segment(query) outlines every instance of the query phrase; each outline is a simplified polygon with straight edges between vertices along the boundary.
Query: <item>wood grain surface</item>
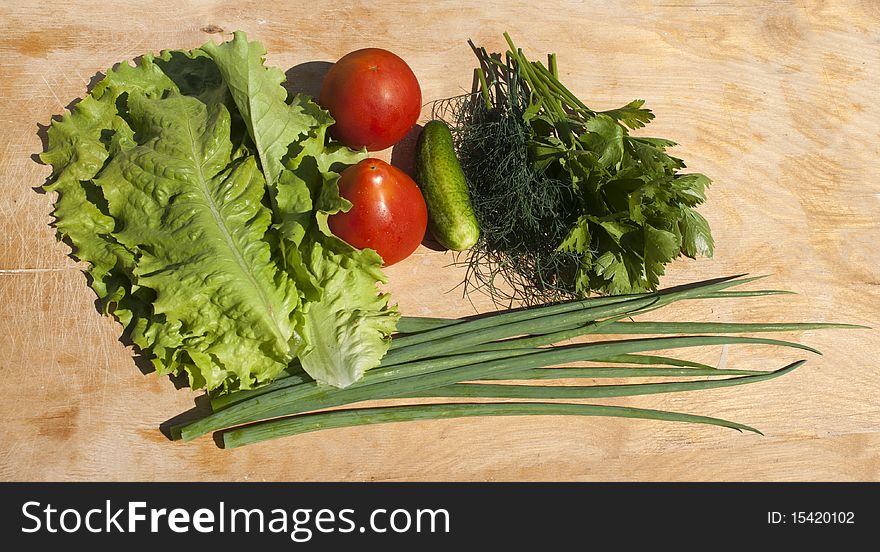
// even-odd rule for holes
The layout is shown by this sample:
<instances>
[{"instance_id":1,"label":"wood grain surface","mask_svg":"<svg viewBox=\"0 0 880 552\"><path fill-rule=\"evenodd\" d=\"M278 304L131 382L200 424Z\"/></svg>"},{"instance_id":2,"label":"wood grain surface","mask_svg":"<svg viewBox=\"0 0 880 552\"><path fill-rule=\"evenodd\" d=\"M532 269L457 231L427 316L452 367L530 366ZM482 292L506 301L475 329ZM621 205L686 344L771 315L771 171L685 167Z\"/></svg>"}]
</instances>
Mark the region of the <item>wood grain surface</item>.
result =
<instances>
[{"instance_id":1,"label":"wood grain surface","mask_svg":"<svg viewBox=\"0 0 880 552\"><path fill-rule=\"evenodd\" d=\"M682 304L651 314L653 319L719 321L841 321L880 327L880 91L880 1L777 0L390 2L125 1L119 2L45 0L36 4L1 0L0 5L0 289L0 480L880 480L880 339L876 330L783 333L825 352L784 378L751 386L602 402L720 416L759 427L764 437L717 428L636 420L560 417L491 418L402 423L318 432L232 450L220 450L209 437L186 444L167 441L158 425L191 407L199 395L160 376L142 374L120 336L120 325L97 311L84 275L50 225L53 196L35 192L51 172L32 157L42 149L40 128L80 97L101 70L145 52L225 40L238 28L267 44L269 64L290 69L291 88L316 93L322 65L358 47L382 46L406 58L420 79L426 101L468 90L473 60L466 39L499 51L504 29L533 57L557 51L562 79L591 106L604 110L642 97L657 115L649 133L678 141L677 155L715 180L703 213L712 225L717 244L715 259L675 261L662 281L664 286L744 272L771 275L765 286L795 290L798 296ZM463 275L450 254L420 248L411 258L387 270L390 289L404 314L460 316L492 308L484 297L463 298L457 286ZM732 346L722 355L728 367L777 368L802 356L763 347ZM695 352L690 357L717 365L721 348ZM406 143L394 155L406 162Z\"/></svg>"}]
</instances>

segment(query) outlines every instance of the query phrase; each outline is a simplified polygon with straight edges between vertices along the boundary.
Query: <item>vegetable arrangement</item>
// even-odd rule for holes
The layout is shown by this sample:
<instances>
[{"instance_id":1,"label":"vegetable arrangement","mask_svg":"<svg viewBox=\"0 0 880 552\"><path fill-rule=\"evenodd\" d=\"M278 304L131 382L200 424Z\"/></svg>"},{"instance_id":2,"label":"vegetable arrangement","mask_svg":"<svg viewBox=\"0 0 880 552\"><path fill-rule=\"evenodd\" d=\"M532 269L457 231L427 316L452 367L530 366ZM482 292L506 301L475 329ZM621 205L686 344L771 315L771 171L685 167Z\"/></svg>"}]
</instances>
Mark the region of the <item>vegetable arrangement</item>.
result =
<instances>
[{"instance_id":1,"label":"vegetable arrangement","mask_svg":"<svg viewBox=\"0 0 880 552\"><path fill-rule=\"evenodd\" d=\"M237 31L231 41L187 51L167 51L113 68L71 112L51 125L43 161L54 167L46 190L59 192L54 211L59 236L73 244L75 257L87 263L90 282L105 313L112 313L161 374L186 374L192 388L210 391L213 414L172 428L175 436L187 440L220 430L227 448L325 428L419 419L522 414L612 416L701 423L757 432L739 423L691 414L556 401L698 390L766 381L796 369L804 360L770 371L720 369L653 352L722 344L770 345L819 352L795 342L727 334L852 327L840 324L759 324L635 322L630 319L682 300L738 299L783 294L776 290L741 291L729 289L756 279L737 276L655 291L664 263L679 255L712 254L708 225L692 208L704 199L705 176L678 174L684 163L663 153L672 142L627 134L652 118L639 101L609 112L590 111L559 83L555 66L529 62L513 44L504 61L478 49L480 94L461 99L453 132L442 120L427 123L416 147L416 183L400 170L365 153L401 141L417 120L422 95L414 75L402 59L384 50L366 49L347 55L326 75L320 106L307 96L287 94L282 71L264 65L265 48ZM403 260L416 249L429 223L436 238L454 251L474 247L471 263L478 268L487 256L532 307L465 319L402 317L376 285L386 280L381 268ZM604 385L541 385L542 381L626 377L686 378L682 381ZM409 400L438 397L468 400L445 404L410 403L368 408L356 404L377 398ZM654 335L647 337L564 343L588 335ZM626 294L584 298L592 290ZM484 402L499 397L527 402Z\"/></svg>"},{"instance_id":2,"label":"vegetable arrangement","mask_svg":"<svg viewBox=\"0 0 880 552\"><path fill-rule=\"evenodd\" d=\"M484 234L469 256L468 287L487 291L497 302L530 304L587 295L593 290L613 294L656 290L664 265L682 254L691 257L712 255L714 245L707 221L693 208L703 202L710 180L702 174L678 172L686 165L665 151L676 144L669 140L631 135L629 131L644 127L654 116L638 99L619 109L601 112L590 109L560 82L554 54L547 65L529 60L505 32L509 48L503 57L473 46L479 62L473 94L438 103L437 112L452 122L457 151L468 182L476 217Z\"/></svg>"}]
</instances>

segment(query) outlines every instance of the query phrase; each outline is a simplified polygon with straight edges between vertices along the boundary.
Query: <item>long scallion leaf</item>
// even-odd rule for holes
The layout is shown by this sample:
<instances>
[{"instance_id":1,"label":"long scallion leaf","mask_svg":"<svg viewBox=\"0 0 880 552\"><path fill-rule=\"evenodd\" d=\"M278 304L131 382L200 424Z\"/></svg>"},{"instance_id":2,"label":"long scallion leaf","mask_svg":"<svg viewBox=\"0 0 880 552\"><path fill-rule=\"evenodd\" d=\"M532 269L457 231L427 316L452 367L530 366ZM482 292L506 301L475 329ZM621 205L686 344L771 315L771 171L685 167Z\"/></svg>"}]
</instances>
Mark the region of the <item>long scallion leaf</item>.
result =
<instances>
[{"instance_id":1,"label":"long scallion leaf","mask_svg":"<svg viewBox=\"0 0 880 552\"><path fill-rule=\"evenodd\" d=\"M400 334L409 334L432 330L456 324L464 320L457 319L430 317L423 317L403 316L398 320L396 331Z\"/></svg>"},{"instance_id":2,"label":"long scallion leaf","mask_svg":"<svg viewBox=\"0 0 880 552\"><path fill-rule=\"evenodd\" d=\"M658 364L672 366L708 369L710 370L715 368L706 364L663 356L653 355L625 354L620 355L616 355L596 360L599 362L647 365Z\"/></svg>"},{"instance_id":3,"label":"long scallion leaf","mask_svg":"<svg viewBox=\"0 0 880 552\"><path fill-rule=\"evenodd\" d=\"M230 430L223 433L224 446L229 449L274 438L326 429L395 422L482 416L568 415L573 416L616 417L705 424L761 434L756 428L718 418L682 413L616 406L532 402L528 403L470 403L411 405L337 410L278 419Z\"/></svg>"},{"instance_id":4,"label":"long scallion leaf","mask_svg":"<svg viewBox=\"0 0 880 552\"><path fill-rule=\"evenodd\" d=\"M541 399L572 399L617 397L692 391L734 386L760 382L776 378L786 374L803 365L806 361L802 360L793 363L781 369L762 374L722 379L659 383L583 386L549 386L470 383L461 383L435 388L417 393L404 395L405 398L438 397Z\"/></svg>"},{"instance_id":5,"label":"long scallion leaf","mask_svg":"<svg viewBox=\"0 0 880 552\"><path fill-rule=\"evenodd\" d=\"M649 322L613 322L602 328L602 334L684 334L707 333L748 333L794 331L836 328L864 328L864 326L834 323L722 323L700 322Z\"/></svg>"},{"instance_id":6,"label":"long scallion leaf","mask_svg":"<svg viewBox=\"0 0 880 552\"><path fill-rule=\"evenodd\" d=\"M569 367L552 367L548 368L538 368L521 371L512 376L488 376L481 380L548 380L594 378L664 377L685 377L708 376L714 377L762 375L767 372L752 370L684 368L652 367L589 367L585 368Z\"/></svg>"},{"instance_id":7,"label":"long scallion leaf","mask_svg":"<svg viewBox=\"0 0 880 552\"><path fill-rule=\"evenodd\" d=\"M729 291L724 291L712 292L704 295L702 298L708 299L723 298L735 298L756 297L760 297L778 295L794 295L797 293L783 290L755 290L751 291L741 290L731 290Z\"/></svg>"}]
</instances>

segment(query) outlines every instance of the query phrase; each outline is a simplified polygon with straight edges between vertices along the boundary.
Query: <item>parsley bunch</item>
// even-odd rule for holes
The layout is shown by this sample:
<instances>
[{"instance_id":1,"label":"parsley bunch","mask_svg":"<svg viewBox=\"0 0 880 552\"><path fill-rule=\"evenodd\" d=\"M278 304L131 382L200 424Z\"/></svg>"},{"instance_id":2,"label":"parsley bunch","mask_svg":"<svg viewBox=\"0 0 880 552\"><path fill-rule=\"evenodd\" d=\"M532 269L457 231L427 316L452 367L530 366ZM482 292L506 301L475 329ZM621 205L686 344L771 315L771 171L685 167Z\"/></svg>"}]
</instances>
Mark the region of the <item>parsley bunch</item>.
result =
<instances>
[{"instance_id":1,"label":"parsley bunch","mask_svg":"<svg viewBox=\"0 0 880 552\"><path fill-rule=\"evenodd\" d=\"M528 60L505 32L509 49L504 56L473 47L481 66L475 70L475 92L455 103L452 116L458 151L469 185L483 237L469 256L469 284L488 289L493 298L529 304L598 292L615 294L656 290L665 264L680 256L712 256L714 243L707 222L694 208L703 202L710 180L702 174L680 172L686 164L665 151L676 144L666 139L632 136L629 131L640 129L654 118L641 99L617 109L596 112L588 107L559 81L555 55L549 55L548 64ZM497 286L499 277L507 286ZM500 291L512 287L513 293Z\"/></svg>"}]
</instances>

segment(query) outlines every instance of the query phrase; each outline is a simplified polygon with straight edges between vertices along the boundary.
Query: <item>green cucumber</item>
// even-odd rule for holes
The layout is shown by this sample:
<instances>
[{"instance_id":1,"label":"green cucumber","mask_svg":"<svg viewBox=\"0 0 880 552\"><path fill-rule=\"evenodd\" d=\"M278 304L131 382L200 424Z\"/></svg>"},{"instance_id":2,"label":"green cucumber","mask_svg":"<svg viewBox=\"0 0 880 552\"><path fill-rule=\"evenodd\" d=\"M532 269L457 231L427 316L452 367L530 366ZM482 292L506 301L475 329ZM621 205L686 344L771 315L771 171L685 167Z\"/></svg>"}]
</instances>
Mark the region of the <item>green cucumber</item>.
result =
<instances>
[{"instance_id":1,"label":"green cucumber","mask_svg":"<svg viewBox=\"0 0 880 552\"><path fill-rule=\"evenodd\" d=\"M479 237L479 227L471 202L466 179L454 151L452 136L449 128L443 121L433 120L425 125L416 145L416 180L423 194L427 206L430 229L435 239L442 245L450 250L461 251L468 249L476 243Z\"/></svg>"}]
</instances>

